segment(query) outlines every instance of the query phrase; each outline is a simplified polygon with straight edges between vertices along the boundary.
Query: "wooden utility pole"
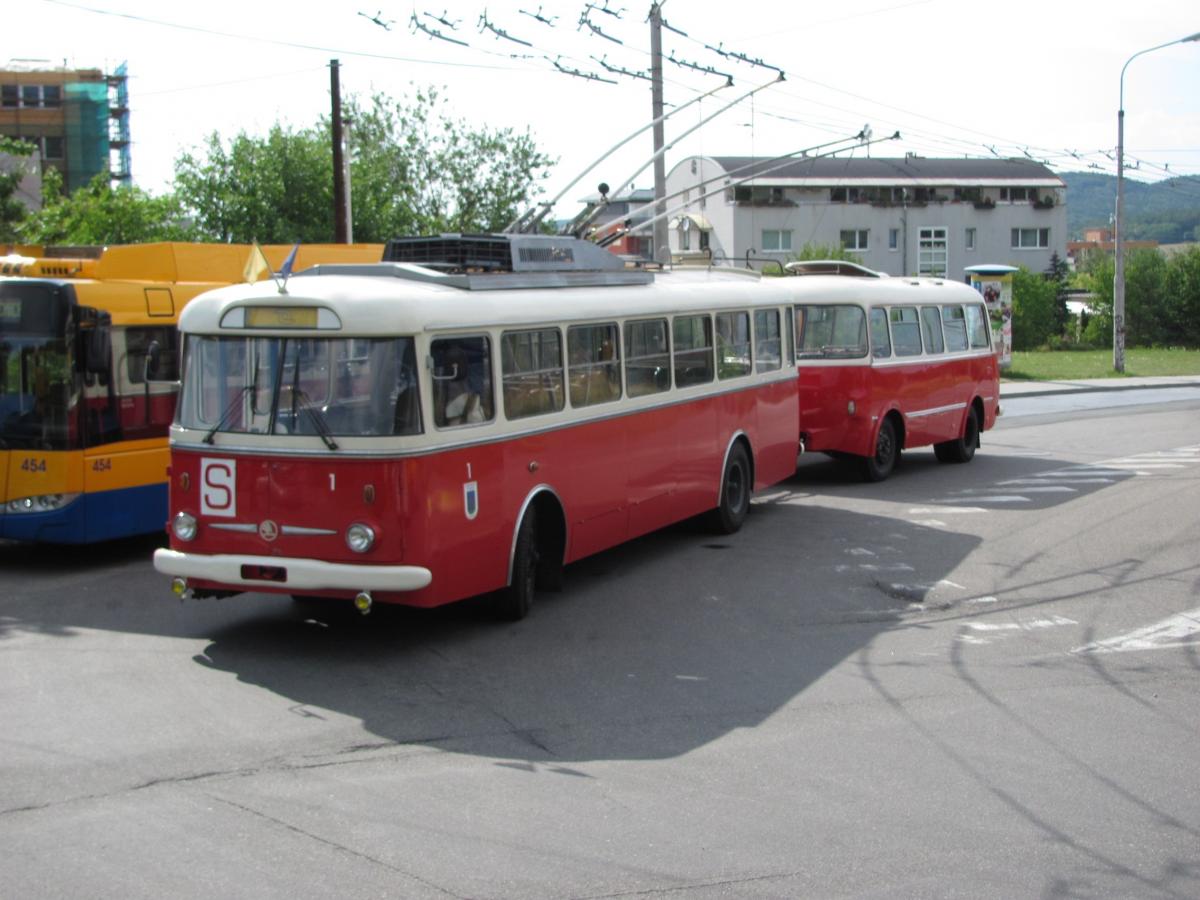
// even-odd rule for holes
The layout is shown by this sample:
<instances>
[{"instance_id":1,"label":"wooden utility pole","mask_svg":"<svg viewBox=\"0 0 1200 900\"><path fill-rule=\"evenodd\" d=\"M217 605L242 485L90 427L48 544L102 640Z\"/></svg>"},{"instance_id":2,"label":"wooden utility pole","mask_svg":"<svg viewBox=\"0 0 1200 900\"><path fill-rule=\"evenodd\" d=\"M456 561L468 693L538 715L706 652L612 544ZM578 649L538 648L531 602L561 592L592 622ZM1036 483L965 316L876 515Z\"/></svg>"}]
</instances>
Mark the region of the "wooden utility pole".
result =
<instances>
[{"instance_id":1,"label":"wooden utility pole","mask_svg":"<svg viewBox=\"0 0 1200 900\"><path fill-rule=\"evenodd\" d=\"M655 216L659 217L653 226L653 241L654 259L663 262L670 262L667 221L663 215L666 211L665 160L661 151L664 145L663 107L662 30L661 3L653 1L650 11L650 26L652 95L653 140L655 154L654 171Z\"/></svg>"},{"instance_id":2,"label":"wooden utility pole","mask_svg":"<svg viewBox=\"0 0 1200 900\"><path fill-rule=\"evenodd\" d=\"M346 194L346 175L343 148L343 130L341 110L339 72L339 60L333 59L330 64L331 74L331 114L334 221L335 227L335 243L348 243L348 208Z\"/></svg>"}]
</instances>

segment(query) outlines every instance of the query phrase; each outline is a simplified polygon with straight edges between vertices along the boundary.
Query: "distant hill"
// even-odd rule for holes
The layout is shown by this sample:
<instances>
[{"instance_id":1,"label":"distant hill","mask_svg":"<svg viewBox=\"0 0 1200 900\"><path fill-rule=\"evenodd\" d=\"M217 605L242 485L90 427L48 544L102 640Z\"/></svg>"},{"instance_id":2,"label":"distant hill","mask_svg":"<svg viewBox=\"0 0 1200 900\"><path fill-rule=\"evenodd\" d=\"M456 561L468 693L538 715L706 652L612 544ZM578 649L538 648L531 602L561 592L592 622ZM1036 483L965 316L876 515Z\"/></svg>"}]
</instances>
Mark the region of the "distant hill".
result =
<instances>
[{"instance_id":1,"label":"distant hill","mask_svg":"<svg viewBox=\"0 0 1200 900\"><path fill-rule=\"evenodd\" d=\"M1184 176L1151 184L1126 177L1125 186L1126 238L1133 240L1156 240L1162 243L1176 243L1200 240L1200 176ZM1070 239L1082 239L1083 229L1090 227L1108 227L1115 207L1116 176L1091 173L1059 172L1067 187L1067 214Z\"/></svg>"}]
</instances>

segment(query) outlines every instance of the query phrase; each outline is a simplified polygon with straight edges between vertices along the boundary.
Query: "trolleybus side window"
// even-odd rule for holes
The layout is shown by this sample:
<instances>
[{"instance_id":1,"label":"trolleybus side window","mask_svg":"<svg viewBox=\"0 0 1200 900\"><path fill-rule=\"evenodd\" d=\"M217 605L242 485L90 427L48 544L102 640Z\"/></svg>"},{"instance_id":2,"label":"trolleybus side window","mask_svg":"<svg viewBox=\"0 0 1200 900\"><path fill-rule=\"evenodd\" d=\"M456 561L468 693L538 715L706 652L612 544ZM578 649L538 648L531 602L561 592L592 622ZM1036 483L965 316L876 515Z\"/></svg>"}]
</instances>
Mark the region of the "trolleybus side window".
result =
<instances>
[{"instance_id":1,"label":"trolleybus side window","mask_svg":"<svg viewBox=\"0 0 1200 900\"><path fill-rule=\"evenodd\" d=\"M749 375L752 369L750 329L750 320L748 312L729 312L716 314L716 324L718 359L718 376L723 379Z\"/></svg>"},{"instance_id":2,"label":"trolleybus side window","mask_svg":"<svg viewBox=\"0 0 1200 900\"><path fill-rule=\"evenodd\" d=\"M866 318L862 308L855 305L834 305L814 304L803 307L797 307L798 355L800 359L841 359L864 357L867 353Z\"/></svg>"},{"instance_id":3,"label":"trolleybus side window","mask_svg":"<svg viewBox=\"0 0 1200 900\"><path fill-rule=\"evenodd\" d=\"M923 306L921 310L921 315L923 336L927 352L932 353L941 353L944 348L939 308L935 306Z\"/></svg>"},{"instance_id":4,"label":"trolleybus side window","mask_svg":"<svg viewBox=\"0 0 1200 900\"><path fill-rule=\"evenodd\" d=\"M557 329L548 328L504 333L501 338L502 388L505 417L512 419L560 411L565 402L562 343L561 332Z\"/></svg>"},{"instance_id":5,"label":"trolleybus side window","mask_svg":"<svg viewBox=\"0 0 1200 900\"><path fill-rule=\"evenodd\" d=\"M492 395L490 339L486 336L437 339L431 342L434 418L437 428L490 421L494 418L494 403Z\"/></svg>"},{"instance_id":6,"label":"trolleybus side window","mask_svg":"<svg viewBox=\"0 0 1200 900\"><path fill-rule=\"evenodd\" d=\"M965 309L968 334L971 348L987 349L989 345L986 322L986 315L982 306L976 305L968 305Z\"/></svg>"},{"instance_id":7,"label":"trolleybus side window","mask_svg":"<svg viewBox=\"0 0 1200 900\"><path fill-rule=\"evenodd\" d=\"M625 323L625 373L628 396L637 397L669 390L671 383L671 366L666 319L652 319Z\"/></svg>"},{"instance_id":8,"label":"trolleybus side window","mask_svg":"<svg viewBox=\"0 0 1200 900\"><path fill-rule=\"evenodd\" d=\"M897 356L919 356L922 350L918 309L914 307L892 307L890 313L892 339Z\"/></svg>"},{"instance_id":9,"label":"trolleybus side window","mask_svg":"<svg viewBox=\"0 0 1200 900\"><path fill-rule=\"evenodd\" d=\"M946 347L949 352L963 351L968 348L967 332L963 309L960 305L942 306L942 316Z\"/></svg>"},{"instance_id":10,"label":"trolleybus side window","mask_svg":"<svg viewBox=\"0 0 1200 900\"><path fill-rule=\"evenodd\" d=\"M754 359L757 373L781 369L781 345L779 312L775 309L755 310L754 324L755 338L755 348Z\"/></svg>"},{"instance_id":11,"label":"trolleybus side window","mask_svg":"<svg viewBox=\"0 0 1200 900\"><path fill-rule=\"evenodd\" d=\"M711 382L713 378L713 356L712 321L708 315L678 316L673 320L674 368L676 386L681 388Z\"/></svg>"},{"instance_id":12,"label":"trolleybus side window","mask_svg":"<svg viewBox=\"0 0 1200 900\"><path fill-rule=\"evenodd\" d=\"M886 358L891 356L891 342L888 327L887 309L876 307L870 310L870 334L873 358Z\"/></svg>"},{"instance_id":13,"label":"trolleybus side window","mask_svg":"<svg viewBox=\"0 0 1200 900\"><path fill-rule=\"evenodd\" d=\"M578 407L594 405L618 400L621 396L620 370L618 350L618 330L616 324L570 326L567 337L569 362L568 377L571 406Z\"/></svg>"}]
</instances>

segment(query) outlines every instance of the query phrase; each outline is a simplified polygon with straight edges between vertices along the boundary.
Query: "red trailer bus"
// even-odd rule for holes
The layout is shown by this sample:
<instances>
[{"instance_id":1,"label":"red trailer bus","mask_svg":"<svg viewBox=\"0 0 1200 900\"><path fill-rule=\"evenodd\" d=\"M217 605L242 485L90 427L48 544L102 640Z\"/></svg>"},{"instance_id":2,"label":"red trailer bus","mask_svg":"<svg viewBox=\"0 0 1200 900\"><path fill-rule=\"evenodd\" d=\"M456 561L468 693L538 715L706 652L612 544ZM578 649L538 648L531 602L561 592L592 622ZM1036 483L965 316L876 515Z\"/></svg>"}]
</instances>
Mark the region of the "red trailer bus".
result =
<instances>
[{"instance_id":1,"label":"red trailer bus","mask_svg":"<svg viewBox=\"0 0 1200 900\"><path fill-rule=\"evenodd\" d=\"M856 460L866 481L881 481L891 473L902 450L932 445L940 462L968 462L973 458L982 431L992 428L999 413L998 363L991 338L987 310L978 292L963 284L936 279L890 278L844 262L790 263L789 272L804 277L790 280L795 286L794 303L800 427L802 448Z\"/></svg>"},{"instance_id":2,"label":"red trailer bus","mask_svg":"<svg viewBox=\"0 0 1200 900\"><path fill-rule=\"evenodd\" d=\"M742 526L753 491L794 474L799 430L788 281L735 270L650 271L632 268L594 244L565 237L507 234L402 239L389 243L382 265L316 267L291 279L282 295L268 282L216 290L191 302L179 318L184 345L182 390L171 434L170 547L155 552L155 565L180 593L217 597L248 590L350 599L365 613L375 601L430 607L495 590L501 616L524 617L538 587L557 587L566 564L676 521L705 513L725 533Z\"/></svg>"}]
</instances>

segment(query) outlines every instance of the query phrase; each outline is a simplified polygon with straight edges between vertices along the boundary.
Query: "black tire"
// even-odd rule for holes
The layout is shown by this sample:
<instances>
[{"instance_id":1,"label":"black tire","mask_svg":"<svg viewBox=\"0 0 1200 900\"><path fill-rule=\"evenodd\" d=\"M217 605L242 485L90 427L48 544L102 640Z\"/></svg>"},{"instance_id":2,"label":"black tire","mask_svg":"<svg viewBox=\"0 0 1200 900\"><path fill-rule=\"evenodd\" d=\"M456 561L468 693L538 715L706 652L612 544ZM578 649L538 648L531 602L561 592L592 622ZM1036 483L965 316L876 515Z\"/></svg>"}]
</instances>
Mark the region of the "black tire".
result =
<instances>
[{"instance_id":1,"label":"black tire","mask_svg":"<svg viewBox=\"0 0 1200 900\"><path fill-rule=\"evenodd\" d=\"M528 615L536 593L540 555L537 542L536 515L531 507L526 512L518 532L512 564L512 576L510 585L496 595L495 611L499 618L510 621L519 621Z\"/></svg>"},{"instance_id":2,"label":"black tire","mask_svg":"<svg viewBox=\"0 0 1200 900\"><path fill-rule=\"evenodd\" d=\"M899 448L895 428L890 418L885 418L879 428L874 455L862 458L862 475L865 481L872 482L884 481L894 469L899 457Z\"/></svg>"},{"instance_id":3,"label":"black tire","mask_svg":"<svg viewBox=\"0 0 1200 900\"><path fill-rule=\"evenodd\" d=\"M710 523L714 530L723 534L732 534L740 529L749 511L753 486L749 458L744 445L739 440L730 450L721 484L719 505L710 515Z\"/></svg>"},{"instance_id":4,"label":"black tire","mask_svg":"<svg viewBox=\"0 0 1200 900\"><path fill-rule=\"evenodd\" d=\"M980 442L979 424L976 411L973 406L968 412L963 428L963 433L959 438L949 441L936 444L934 448L936 457L940 463L965 463L971 461Z\"/></svg>"}]
</instances>

